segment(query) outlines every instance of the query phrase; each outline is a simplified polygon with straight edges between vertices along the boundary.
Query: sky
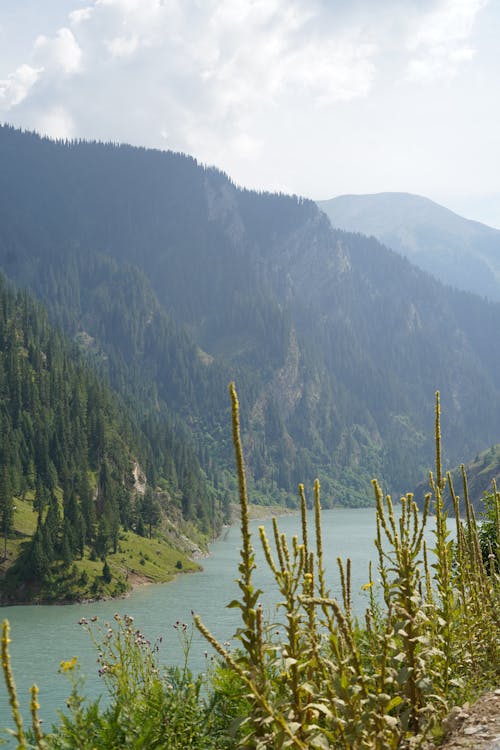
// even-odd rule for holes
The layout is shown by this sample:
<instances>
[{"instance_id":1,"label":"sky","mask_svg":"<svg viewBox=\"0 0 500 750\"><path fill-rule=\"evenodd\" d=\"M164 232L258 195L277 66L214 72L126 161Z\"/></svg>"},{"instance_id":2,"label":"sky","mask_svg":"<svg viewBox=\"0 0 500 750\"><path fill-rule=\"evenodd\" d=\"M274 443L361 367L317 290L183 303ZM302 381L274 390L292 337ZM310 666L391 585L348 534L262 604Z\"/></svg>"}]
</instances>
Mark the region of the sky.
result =
<instances>
[{"instance_id":1,"label":"sky","mask_svg":"<svg viewBox=\"0 0 500 750\"><path fill-rule=\"evenodd\" d=\"M254 189L286 191L319 200L338 195L401 191L424 195L463 215L500 228L500 3L496 0L82 0L0 0L0 120L56 138L85 138L121 142L185 152L228 173L236 183Z\"/></svg>"}]
</instances>

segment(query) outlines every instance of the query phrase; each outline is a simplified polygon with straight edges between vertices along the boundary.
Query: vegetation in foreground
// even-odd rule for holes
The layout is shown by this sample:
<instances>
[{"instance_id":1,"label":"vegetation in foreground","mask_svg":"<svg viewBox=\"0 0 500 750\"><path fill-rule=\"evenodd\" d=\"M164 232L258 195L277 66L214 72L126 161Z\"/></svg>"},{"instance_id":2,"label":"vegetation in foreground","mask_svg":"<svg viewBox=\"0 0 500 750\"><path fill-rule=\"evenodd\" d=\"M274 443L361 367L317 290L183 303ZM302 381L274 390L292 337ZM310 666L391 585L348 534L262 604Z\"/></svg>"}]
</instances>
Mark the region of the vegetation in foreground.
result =
<instances>
[{"instance_id":1,"label":"vegetation in foreground","mask_svg":"<svg viewBox=\"0 0 500 750\"><path fill-rule=\"evenodd\" d=\"M204 750L240 747L251 749L315 748L347 750L412 748L423 747L427 739L439 739L440 722L451 706L475 695L498 680L500 669L500 580L496 568L500 530L500 494L494 490L490 512L490 542L481 540L463 472L463 507L455 491L450 474L444 475L441 468L439 397L436 402L436 471L430 478L431 490L420 513L410 494L403 498L397 514L389 497L385 498L375 481L378 565L377 574L370 570L366 588L371 598L362 623L352 616L349 560L338 562L342 583L341 601L330 597L323 565L319 482L315 486L315 544L307 527L305 493L301 485L302 539L287 540L274 523L274 553L263 529L259 530L262 546L281 593L279 624L266 622L252 578L255 565L248 520L248 502L239 428L237 393L231 385L234 436L240 493L242 545L239 569L240 598L229 605L241 609L240 650L231 654L195 616L195 624L220 656L220 663L208 677L193 678L186 668L162 670L157 661L156 646L147 642L129 618L116 617L116 624L99 631L99 624L87 623L99 652L100 670L110 699L106 707L83 700L76 659L61 664L61 670L72 677L73 689L68 703L69 711L45 738L39 724L36 686L32 690L30 734L23 730L8 653L8 623L3 623L2 664L10 697L18 748L58 749L185 748ZM442 497L447 484L457 518L455 540L447 529ZM434 544L429 550L424 532L433 512ZM184 648L189 649L189 628L180 625Z\"/></svg>"}]
</instances>

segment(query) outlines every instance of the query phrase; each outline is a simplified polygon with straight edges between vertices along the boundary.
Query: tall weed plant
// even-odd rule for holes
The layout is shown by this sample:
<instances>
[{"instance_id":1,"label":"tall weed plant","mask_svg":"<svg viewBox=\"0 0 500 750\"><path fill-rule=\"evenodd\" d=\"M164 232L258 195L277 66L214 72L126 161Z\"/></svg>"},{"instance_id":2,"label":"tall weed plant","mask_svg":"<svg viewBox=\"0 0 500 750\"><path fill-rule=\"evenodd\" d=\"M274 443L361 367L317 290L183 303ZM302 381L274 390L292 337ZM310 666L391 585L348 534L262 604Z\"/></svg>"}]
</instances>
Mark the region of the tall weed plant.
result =
<instances>
[{"instance_id":1,"label":"tall weed plant","mask_svg":"<svg viewBox=\"0 0 500 750\"><path fill-rule=\"evenodd\" d=\"M256 750L289 748L388 749L422 747L427 739L436 734L441 720L453 705L498 680L500 669L500 588L496 565L483 563L477 525L463 470L463 506L448 475L443 474L441 463L440 401L436 393L436 469L430 476L430 490L419 510L410 493L401 499L401 511L396 513L390 496L385 497L375 480L378 564L376 574L370 569L368 584L369 604L362 623L352 616L350 561L338 560L342 589L340 600L333 597L327 587L322 550L320 487L317 481L314 488L315 542L311 544L303 486L299 488L302 512L301 538L286 539L274 522L273 546L261 526L259 539L279 590L285 625L280 639L264 620L260 594L253 586L254 554L248 518L248 501L240 434L238 398L233 384L231 388L233 427L239 478L242 542L239 584L242 596L230 605L241 610L240 649L237 655L229 654L196 616L195 624L246 687L253 709L240 723L239 746ZM456 518L456 541L448 528L444 496L449 491ZM431 549L425 541L430 523L433 529ZM500 495L495 491L496 514L499 518Z\"/></svg>"},{"instance_id":2,"label":"tall weed plant","mask_svg":"<svg viewBox=\"0 0 500 750\"><path fill-rule=\"evenodd\" d=\"M424 747L427 740L438 734L440 722L454 704L470 698L499 679L500 666L500 581L499 577L500 495L495 488L490 501L495 533L486 556L469 496L466 477L462 469L462 500L441 467L440 396L436 395L436 469L430 476L430 490L419 510L410 493L402 499L399 511L374 481L377 521L375 570L370 566L366 585L370 604L361 620L352 616L351 561L338 559L342 596L332 597L324 567L319 481L314 486L314 529L308 527L304 486L300 486L301 534L288 540L274 519L272 540L260 526L259 541L280 593L281 627L265 620L260 591L254 586L255 555L249 523L248 503L236 389L231 383L232 423L238 473L242 539L238 583L241 595L228 606L239 609L238 649L230 653L195 615L195 625L220 656L219 666L208 682L192 676L186 666L191 631L179 625L184 658L184 668L163 670L158 663L157 647L146 640L129 617L116 616L113 625L84 622L99 652L100 670L110 699L106 707L85 701L76 658L60 665L72 683L68 712L45 738L39 721L36 685L32 689L30 731L24 730L10 662L8 622L4 622L0 654L15 726L12 731L19 750L151 748L206 750L241 747L250 750L312 749L383 750ZM449 533L445 506L447 492L455 513L456 535Z\"/></svg>"}]
</instances>

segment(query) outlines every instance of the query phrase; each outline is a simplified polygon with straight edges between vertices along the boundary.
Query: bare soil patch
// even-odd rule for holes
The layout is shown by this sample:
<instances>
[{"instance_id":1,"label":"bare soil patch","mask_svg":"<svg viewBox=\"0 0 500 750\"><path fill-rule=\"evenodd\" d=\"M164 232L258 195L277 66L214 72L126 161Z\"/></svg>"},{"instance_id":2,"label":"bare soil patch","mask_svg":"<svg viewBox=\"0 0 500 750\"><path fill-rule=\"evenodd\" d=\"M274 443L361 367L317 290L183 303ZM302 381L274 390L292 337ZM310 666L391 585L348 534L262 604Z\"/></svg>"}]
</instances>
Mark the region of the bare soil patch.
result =
<instances>
[{"instance_id":1,"label":"bare soil patch","mask_svg":"<svg viewBox=\"0 0 500 750\"><path fill-rule=\"evenodd\" d=\"M500 750L500 688L484 695L470 707L468 703L461 707L454 707L444 722L444 726L447 731L444 743L439 746L439 750Z\"/></svg>"}]
</instances>

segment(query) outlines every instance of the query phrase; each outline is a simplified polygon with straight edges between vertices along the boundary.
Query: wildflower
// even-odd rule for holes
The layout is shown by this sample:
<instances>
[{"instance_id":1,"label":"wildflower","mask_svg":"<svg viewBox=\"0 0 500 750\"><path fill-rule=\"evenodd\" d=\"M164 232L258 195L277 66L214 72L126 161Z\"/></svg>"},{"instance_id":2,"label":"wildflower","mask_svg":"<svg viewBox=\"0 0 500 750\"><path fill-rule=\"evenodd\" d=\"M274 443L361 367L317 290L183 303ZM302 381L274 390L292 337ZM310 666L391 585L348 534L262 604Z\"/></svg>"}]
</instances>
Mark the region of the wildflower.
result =
<instances>
[{"instance_id":1,"label":"wildflower","mask_svg":"<svg viewBox=\"0 0 500 750\"><path fill-rule=\"evenodd\" d=\"M78 659L75 655L71 660L66 661L62 661L60 664L60 671L62 672L66 672L71 671L76 667Z\"/></svg>"},{"instance_id":2,"label":"wildflower","mask_svg":"<svg viewBox=\"0 0 500 750\"><path fill-rule=\"evenodd\" d=\"M363 591L366 591L370 589L374 584L374 583L375 582L371 581L365 584L361 587Z\"/></svg>"}]
</instances>

